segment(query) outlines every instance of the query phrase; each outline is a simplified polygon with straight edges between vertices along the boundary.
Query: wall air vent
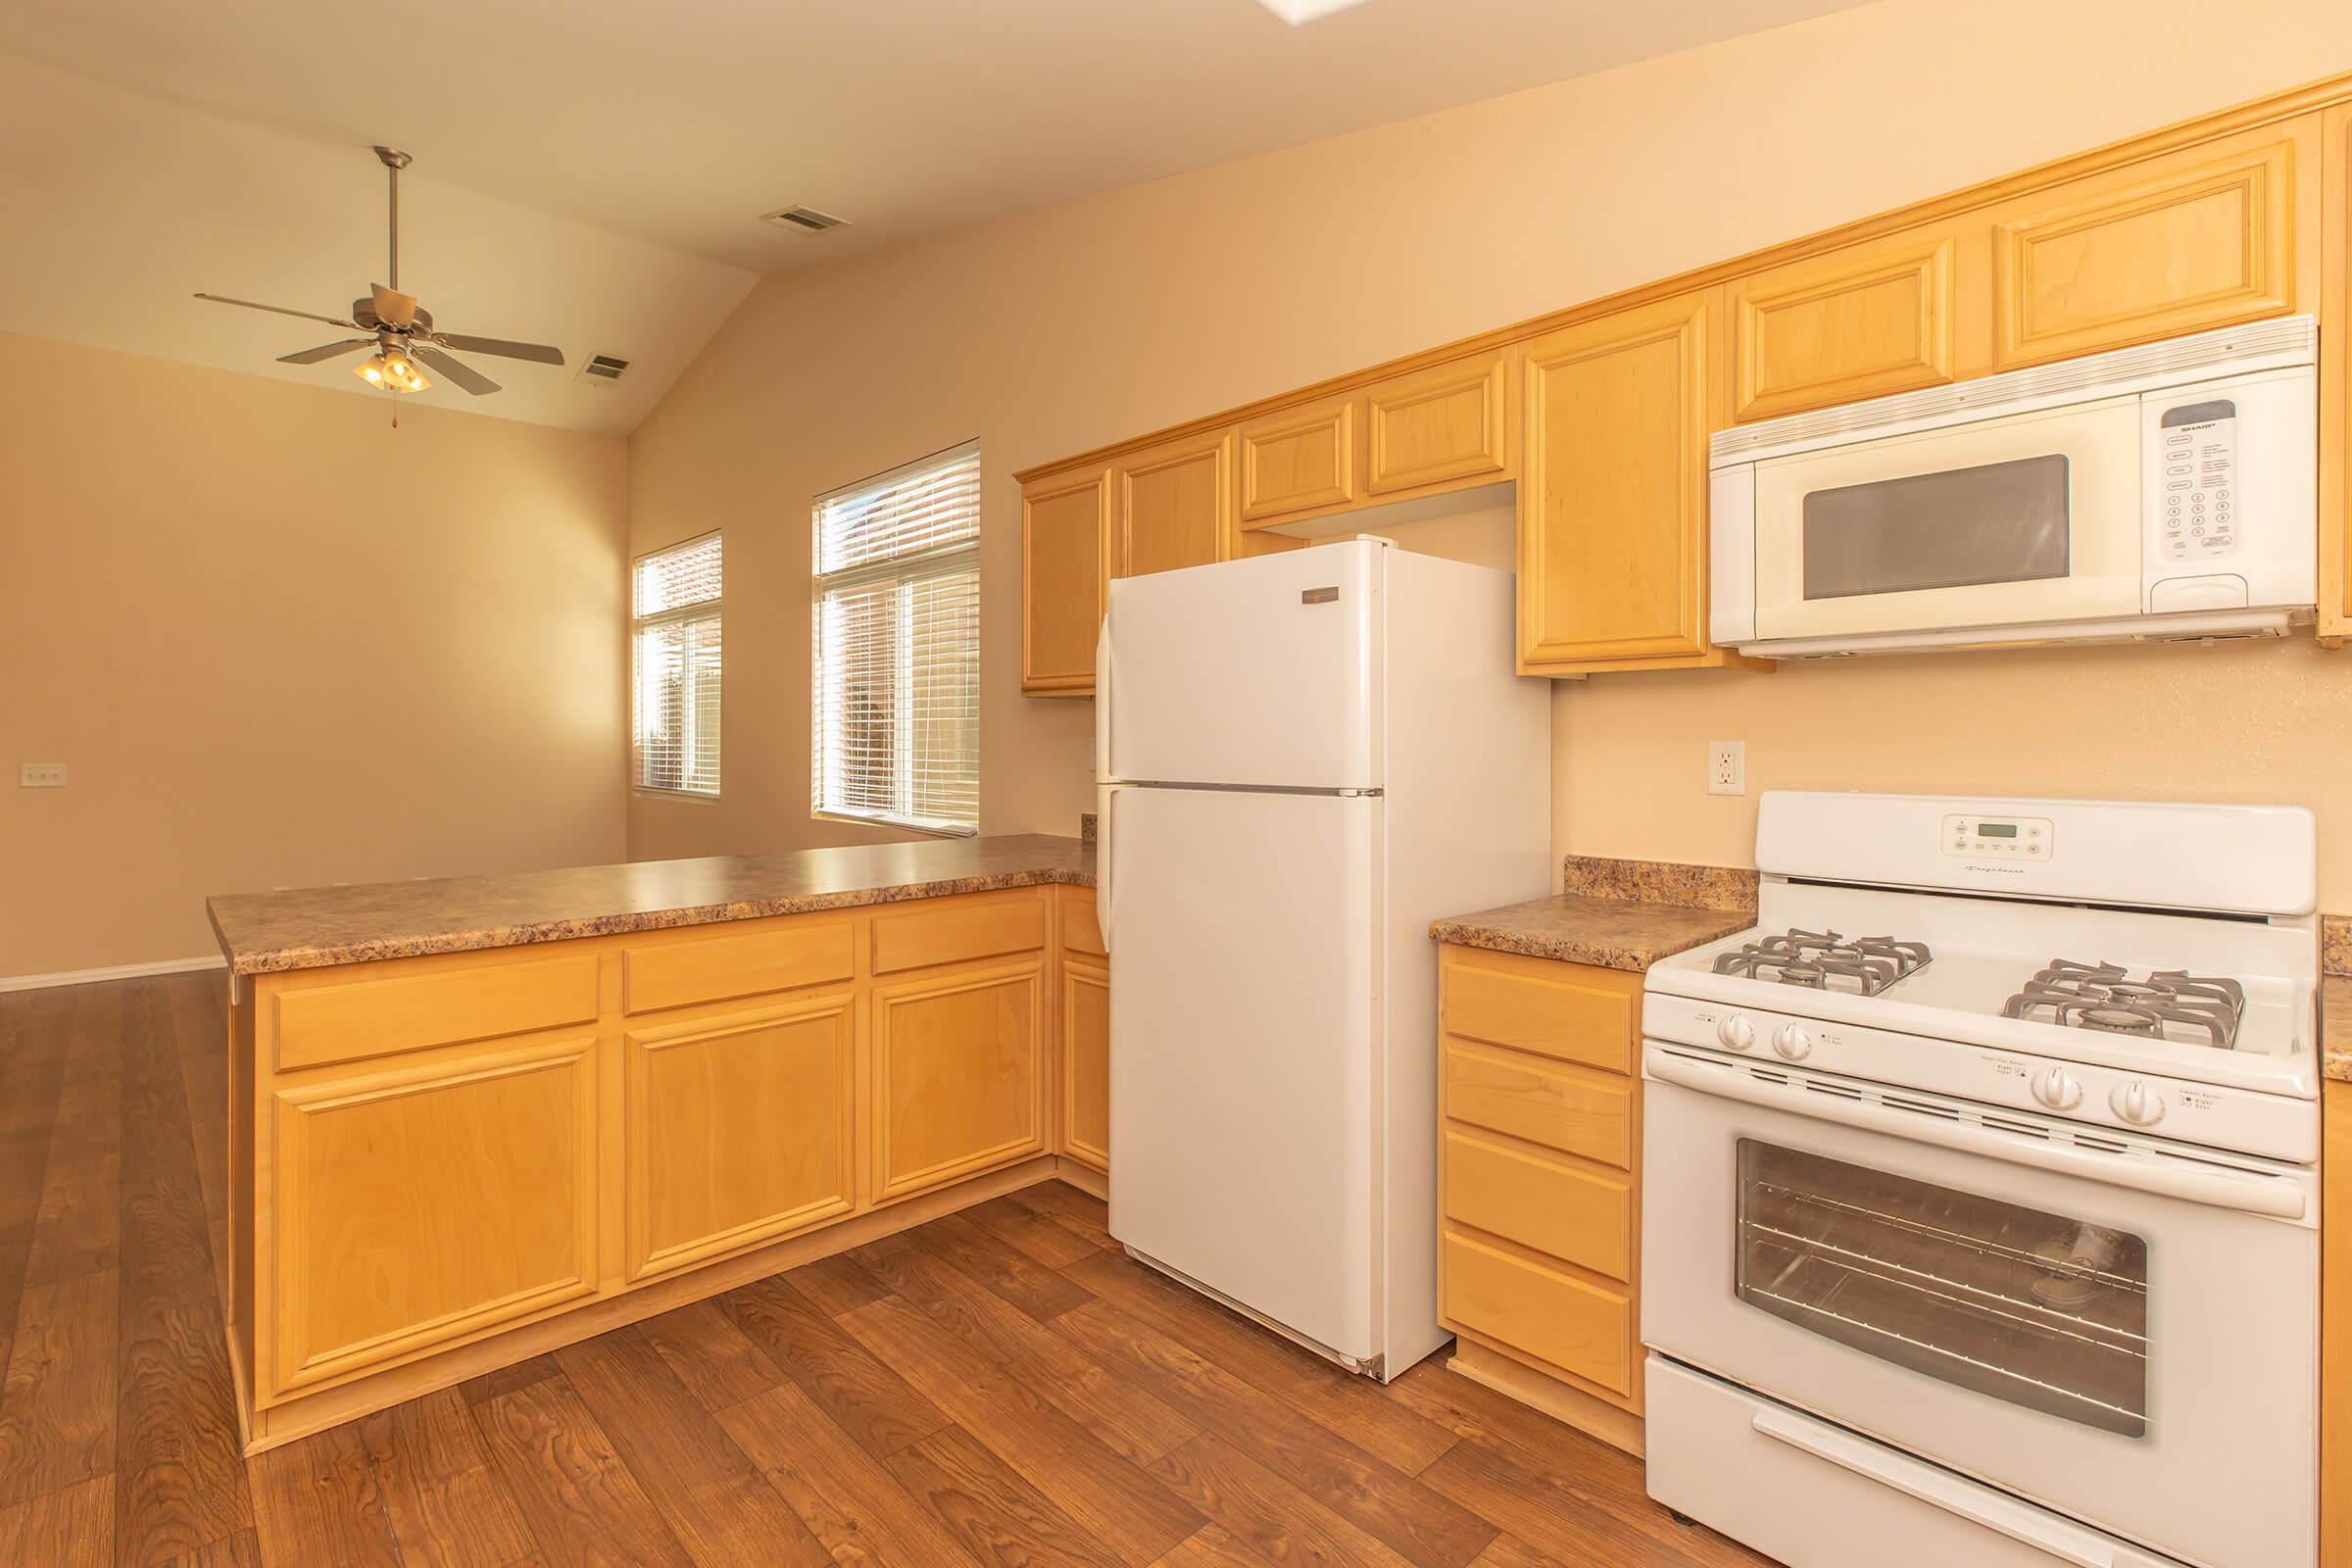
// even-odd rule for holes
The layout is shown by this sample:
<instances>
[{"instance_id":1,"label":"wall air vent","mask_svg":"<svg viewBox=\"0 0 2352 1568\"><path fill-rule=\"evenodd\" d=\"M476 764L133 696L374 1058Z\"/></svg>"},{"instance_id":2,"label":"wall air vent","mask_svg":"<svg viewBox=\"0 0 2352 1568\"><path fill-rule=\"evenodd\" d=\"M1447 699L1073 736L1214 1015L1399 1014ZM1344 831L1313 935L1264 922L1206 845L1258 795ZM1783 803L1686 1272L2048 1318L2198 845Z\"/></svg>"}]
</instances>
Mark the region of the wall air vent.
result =
<instances>
[{"instance_id":1,"label":"wall air vent","mask_svg":"<svg viewBox=\"0 0 2352 1568\"><path fill-rule=\"evenodd\" d=\"M608 381L619 380L628 368L631 362L609 355L596 355L587 360L579 372L583 375Z\"/></svg>"},{"instance_id":2,"label":"wall air vent","mask_svg":"<svg viewBox=\"0 0 2352 1568\"><path fill-rule=\"evenodd\" d=\"M847 220L805 206L792 206L761 215L761 221L786 229L814 233L844 225Z\"/></svg>"}]
</instances>

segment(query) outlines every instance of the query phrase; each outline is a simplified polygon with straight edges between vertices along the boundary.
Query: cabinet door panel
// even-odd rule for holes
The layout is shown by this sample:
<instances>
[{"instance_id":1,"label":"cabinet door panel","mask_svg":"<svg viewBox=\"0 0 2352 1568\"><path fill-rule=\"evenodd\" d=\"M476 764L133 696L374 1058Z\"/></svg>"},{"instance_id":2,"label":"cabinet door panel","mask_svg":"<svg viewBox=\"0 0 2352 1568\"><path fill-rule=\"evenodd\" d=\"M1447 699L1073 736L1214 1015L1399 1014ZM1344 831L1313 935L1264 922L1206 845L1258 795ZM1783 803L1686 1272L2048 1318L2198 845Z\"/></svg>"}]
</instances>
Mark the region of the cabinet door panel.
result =
<instances>
[{"instance_id":1,"label":"cabinet door panel","mask_svg":"<svg viewBox=\"0 0 2352 1568\"><path fill-rule=\"evenodd\" d=\"M441 1346L594 1291L596 1270L597 1102L594 1040L583 1039L443 1063L428 1071L308 1086L274 1095L273 1200L275 1357L271 1390L292 1391Z\"/></svg>"},{"instance_id":2,"label":"cabinet door panel","mask_svg":"<svg viewBox=\"0 0 2352 1568\"><path fill-rule=\"evenodd\" d=\"M1119 549L1114 575L1131 576L1214 563L1230 554L1226 541L1232 530L1230 471L1233 443L1230 431L1169 443L1122 459L1113 469Z\"/></svg>"},{"instance_id":3,"label":"cabinet door panel","mask_svg":"<svg viewBox=\"0 0 2352 1568\"><path fill-rule=\"evenodd\" d=\"M1355 499L1354 443L1355 407L1350 400L1276 414L1244 426L1239 437L1242 488L1240 515L1245 522L1259 522L1319 508L1344 505Z\"/></svg>"},{"instance_id":4,"label":"cabinet door panel","mask_svg":"<svg viewBox=\"0 0 2352 1568\"><path fill-rule=\"evenodd\" d=\"M1740 278L1730 286L1737 359L1735 419L1750 420L1945 383L1954 375L1953 276L1955 240L1950 235L1860 246Z\"/></svg>"},{"instance_id":5,"label":"cabinet door panel","mask_svg":"<svg viewBox=\"0 0 2352 1568\"><path fill-rule=\"evenodd\" d=\"M1504 471L1508 464L1505 357L1499 350L1374 384L1367 396L1368 488L1376 495Z\"/></svg>"},{"instance_id":6,"label":"cabinet door panel","mask_svg":"<svg viewBox=\"0 0 2352 1568\"><path fill-rule=\"evenodd\" d=\"M1076 958L1064 958L1062 996L1064 1133L1062 1153L1106 1175L1108 1167L1108 970L1101 965Z\"/></svg>"},{"instance_id":7,"label":"cabinet door panel","mask_svg":"<svg viewBox=\"0 0 2352 1568\"><path fill-rule=\"evenodd\" d=\"M1561 665L1693 655L1702 652L1706 460L1705 374L1709 299L1703 295L1670 299L1563 329L1531 344L1526 359L1526 441L1519 494L1520 663L1528 673Z\"/></svg>"},{"instance_id":8,"label":"cabinet door panel","mask_svg":"<svg viewBox=\"0 0 2352 1568\"><path fill-rule=\"evenodd\" d=\"M1022 690L1034 694L1083 694L1092 691L1097 634L1102 612L1109 541L1109 481L1105 470L1094 468L1034 481L1023 492L1023 601Z\"/></svg>"},{"instance_id":9,"label":"cabinet door panel","mask_svg":"<svg viewBox=\"0 0 2352 1568\"><path fill-rule=\"evenodd\" d=\"M2286 313L2295 307L2295 146L2292 140L2275 140L2156 172L2125 171L2039 193L2005 211L1995 233L1995 362L2000 369L2032 365Z\"/></svg>"},{"instance_id":10,"label":"cabinet door panel","mask_svg":"<svg viewBox=\"0 0 2352 1568\"><path fill-rule=\"evenodd\" d=\"M947 973L875 989L872 1031L875 1197L896 1198L1041 1152L1044 1141L1042 960Z\"/></svg>"},{"instance_id":11,"label":"cabinet door panel","mask_svg":"<svg viewBox=\"0 0 2352 1568\"><path fill-rule=\"evenodd\" d=\"M634 1280L763 1242L852 1208L855 1200L855 1033L852 998L838 994L790 1007L738 1012L627 1035L625 1048L628 1097L628 1275Z\"/></svg>"}]
</instances>

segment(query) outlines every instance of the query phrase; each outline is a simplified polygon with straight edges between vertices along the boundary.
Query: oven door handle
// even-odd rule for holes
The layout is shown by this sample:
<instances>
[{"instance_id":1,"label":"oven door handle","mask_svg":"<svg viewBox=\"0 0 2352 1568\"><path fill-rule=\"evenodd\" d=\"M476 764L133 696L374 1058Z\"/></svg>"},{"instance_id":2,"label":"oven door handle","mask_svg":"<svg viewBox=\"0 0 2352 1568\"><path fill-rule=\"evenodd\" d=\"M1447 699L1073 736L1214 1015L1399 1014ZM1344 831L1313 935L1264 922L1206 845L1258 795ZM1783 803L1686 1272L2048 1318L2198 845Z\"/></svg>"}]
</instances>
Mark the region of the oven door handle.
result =
<instances>
[{"instance_id":1,"label":"oven door handle","mask_svg":"<svg viewBox=\"0 0 2352 1568\"><path fill-rule=\"evenodd\" d=\"M1754 1415L1750 1425L1756 1433L1896 1491L1959 1518L2000 1534L2080 1568L2115 1568L2114 1548L2090 1532L2044 1517L2037 1511L1968 1483L1924 1462L1893 1453L1853 1435L1786 1410L1766 1409Z\"/></svg>"},{"instance_id":2,"label":"oven door handle","mask_svg":"<svg viewBox=\"0 0 2352 1568\"><path fill-rule=\"evenodd\" d=\"M2307 1215L2308 1198L2298 1186L2278 1178L2102 1153L2056 1143L2034 1143L1978 1127L1828 1095L1787 1091L1756 1082L1742 1067L1711 1065L1653 1047L1644 1053L1647 1076L1685 1089L1842 1125L2203 1204L2298 1222Z\"/></svg>"}]
</instances>

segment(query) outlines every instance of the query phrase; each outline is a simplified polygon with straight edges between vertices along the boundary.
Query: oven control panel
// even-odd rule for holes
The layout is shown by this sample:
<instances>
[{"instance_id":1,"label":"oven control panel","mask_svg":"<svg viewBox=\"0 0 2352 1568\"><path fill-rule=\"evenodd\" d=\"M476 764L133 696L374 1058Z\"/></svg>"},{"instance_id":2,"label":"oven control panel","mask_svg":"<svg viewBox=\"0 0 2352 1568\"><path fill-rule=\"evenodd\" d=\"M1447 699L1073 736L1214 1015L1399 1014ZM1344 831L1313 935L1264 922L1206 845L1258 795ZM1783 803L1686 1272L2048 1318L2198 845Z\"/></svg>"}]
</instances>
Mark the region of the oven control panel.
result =
<instances>
[{"instance_id":1,"label":"oven control panel","mask_svg":"<svg viewBox=\"0 0 2352 1568\"><path fill-rule=\"evenodd\" d=\"M1642 1023L1645 1038L1719 1053L1766 1071L1796 1069L1837 1074L2019 1111L2027 1118L2051 1117L2091 1125L2069 1137L2094 1137L2094 1127L2299 1163L2318 1160L2319 1116L2312 1101L2193 1082L2082 1059L2061 1059L2022 1051L1934 1039L1818 1016L1796 1015L1646 990Z\"/></svg>"},{"instance_id":2,"label":"oven control panel","mask_svg":"<svg viewBox=\"0 0 2352 1568\"><path fill-rule=\"evenodd\" d=\"M2055 825L2049 818L2012 817L1995 818L1954 814L1943 817L1942 844L1945 855L1965 858L1995 857L2042 861L2051 856Z\"/></svg>"}]
</instances>

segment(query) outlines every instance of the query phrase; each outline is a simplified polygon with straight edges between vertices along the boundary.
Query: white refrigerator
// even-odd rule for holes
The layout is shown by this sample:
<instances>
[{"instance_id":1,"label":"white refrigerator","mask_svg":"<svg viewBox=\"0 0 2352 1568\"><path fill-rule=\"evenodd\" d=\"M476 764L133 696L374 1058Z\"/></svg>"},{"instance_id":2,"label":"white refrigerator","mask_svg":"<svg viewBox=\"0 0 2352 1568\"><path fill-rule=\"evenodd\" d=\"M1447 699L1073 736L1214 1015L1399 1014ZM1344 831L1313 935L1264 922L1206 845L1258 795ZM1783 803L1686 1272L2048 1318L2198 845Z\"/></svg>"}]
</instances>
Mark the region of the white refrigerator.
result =
<instances>
[{"instance_id":1,"label":"white refrigerator","mask_svg":"<svg viewBox=\"0 0 2352 1568\"><path fill-rule=\"evenodd\" d=\"M1390 1380L1442 1346L1436 1296L1437 1005L1432 918L1542 895L1550 885L1548 682L1515 677L1512 574L1416 554L1369 539L1114 581L1097 659L1098 909L1110 957L1110 1231L1135 1255L1354 1370Z\"/></svg>"}]
</instances>

